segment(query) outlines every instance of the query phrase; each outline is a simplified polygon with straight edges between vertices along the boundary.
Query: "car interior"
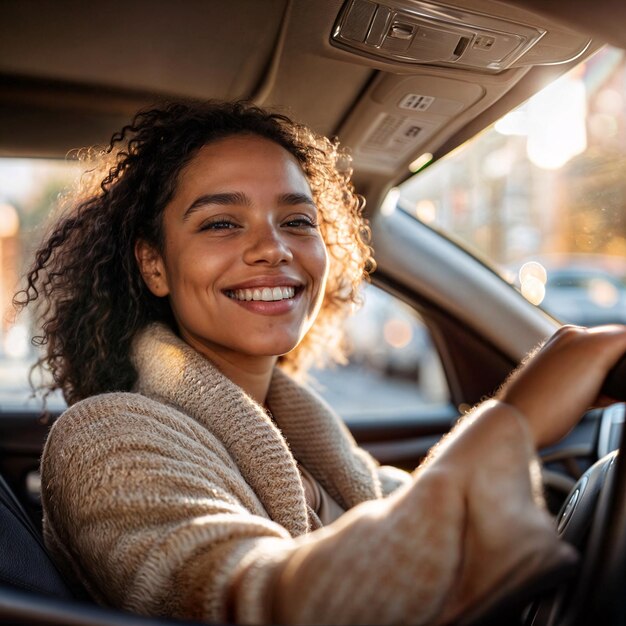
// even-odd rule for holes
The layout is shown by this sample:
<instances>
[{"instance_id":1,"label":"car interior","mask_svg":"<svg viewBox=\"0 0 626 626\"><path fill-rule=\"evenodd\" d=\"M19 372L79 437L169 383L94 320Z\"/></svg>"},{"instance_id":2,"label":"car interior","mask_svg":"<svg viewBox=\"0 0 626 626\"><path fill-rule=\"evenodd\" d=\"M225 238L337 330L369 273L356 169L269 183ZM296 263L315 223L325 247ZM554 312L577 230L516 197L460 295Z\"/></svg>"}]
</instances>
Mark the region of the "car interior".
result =
<instances>
[{"instance_id":1,"label":"car interior","mask_svg":"<svg viewBox=\"0 0 626 626\"><path fill-rule=\"evenodd\" d=\"M182 2L138 0L86 3L75 0L3 0L0 4L0 158L74 159L80 147L104 145L141 108L174 100L243 99L283 113L325 135L335 137L351 151L355 188L365 199L377 266L371 282L420 315L440 362L447 390L445 401L407 406L375 416L353 413L347 422L356 440L383 463L412 471L461 414L494 392L526 354L557 329L561 322L534 305L457 239L398 209L395 189L415 174L420 176L533 95L609 45L626 48L623 4L614 1L553 3L530 0L194 0ZM625 412L623 403L589 411L566 439L541 452L547 503L565 537L591 554L576 581L514 600L504 613L483 617L476 623L585 624L590 612L606 611L602 623L614 623L626 551L626 502L620 501L626 470L615 470ZM145 618L95 606L82 590L68 587L47 554L40 534L41 510L38 498L38 465L48 429L64 406L52 400L46 412L33 400L26 402L0 402L0 622L36 624L170 624L176 621ZM624 376L613 384L626 390ZM601 523L590 521L598 509Z\"/></svg>"}]
</instances>

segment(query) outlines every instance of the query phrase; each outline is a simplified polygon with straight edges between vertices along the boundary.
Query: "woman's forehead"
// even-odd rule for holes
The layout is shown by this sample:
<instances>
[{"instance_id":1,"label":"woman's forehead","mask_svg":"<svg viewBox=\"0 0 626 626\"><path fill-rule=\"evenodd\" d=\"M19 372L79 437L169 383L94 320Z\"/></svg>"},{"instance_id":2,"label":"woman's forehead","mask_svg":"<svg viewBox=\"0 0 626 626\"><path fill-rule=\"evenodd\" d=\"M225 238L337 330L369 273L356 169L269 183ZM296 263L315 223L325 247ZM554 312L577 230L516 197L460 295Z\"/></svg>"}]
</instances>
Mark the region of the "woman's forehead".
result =
<instances>
[{"instance_id":1,"label":"woman's forehead","mask_svg":"<svg viewBox=\"0 0 626 626\"><path fill-rule=\"evenodd\" d=\"M257 135L247 134L226 137L203 145L181 172L178 181L179 192L191 187L244 185L265 186L274 184L291 188L295 191L311 193L308 180L296 158L286 149L274 141Z\"/></svg>"},{"instance_id":2,"label":"woman's forehead","mask_svg":"<svg viewBox=\"0 0 626 626\"><path fill-rule=\"evenodd\" d=\"M247 133L227 136L204 144L196 153L189 165L199 161L220 160L239 162L258 159L277 161L289 161L299 165L297 160L291 152L274 140L255 134Z\"/></svg>"}]
</instances>

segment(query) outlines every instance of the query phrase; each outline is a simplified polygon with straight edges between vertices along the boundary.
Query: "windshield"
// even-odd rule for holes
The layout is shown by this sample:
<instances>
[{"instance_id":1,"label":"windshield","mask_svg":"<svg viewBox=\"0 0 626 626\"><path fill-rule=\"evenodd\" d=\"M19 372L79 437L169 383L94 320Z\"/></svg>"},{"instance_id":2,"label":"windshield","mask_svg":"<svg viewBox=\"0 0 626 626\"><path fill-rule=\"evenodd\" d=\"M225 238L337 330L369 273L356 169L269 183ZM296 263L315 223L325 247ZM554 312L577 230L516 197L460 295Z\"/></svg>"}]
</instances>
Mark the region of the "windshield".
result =
<instances>
[{"instance_id":1,"label":"windshield","mask_svg":"<svg viewBox=\"0 0 626 626\"><path fill-rule=\"evenodd\" d=\"M489 262L533 304L540 305L564 322L588 325L626 321L626 177L626 57L623 51L607 47L548 87L452 154L401 184L399 206L414 217L452 235Z\"/></svg>"}]
</instances>

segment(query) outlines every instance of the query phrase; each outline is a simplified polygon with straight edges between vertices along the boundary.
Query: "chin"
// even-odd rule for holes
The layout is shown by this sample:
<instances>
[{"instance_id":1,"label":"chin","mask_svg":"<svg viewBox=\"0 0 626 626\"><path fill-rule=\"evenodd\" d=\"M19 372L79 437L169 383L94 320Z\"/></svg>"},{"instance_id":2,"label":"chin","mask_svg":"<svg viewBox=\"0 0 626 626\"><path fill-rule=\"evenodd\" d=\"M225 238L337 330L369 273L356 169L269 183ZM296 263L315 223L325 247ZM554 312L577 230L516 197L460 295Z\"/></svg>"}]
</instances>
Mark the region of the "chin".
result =
<instances>
[{"instance_id":1,"label":"chin","mask_svg":"<svg viewBox=\"0 0 626 626\"><path fill-rule=\"evenodd\" d=\"M287 340L283 338L280 340L273 341L268 336L264 341L259 343L254 346L248 346L247 353L251 355L269 357L269 356L276 357L282 356L290 352L297 347L302 338L291 339Z\"/></svg>"}]
</instances>

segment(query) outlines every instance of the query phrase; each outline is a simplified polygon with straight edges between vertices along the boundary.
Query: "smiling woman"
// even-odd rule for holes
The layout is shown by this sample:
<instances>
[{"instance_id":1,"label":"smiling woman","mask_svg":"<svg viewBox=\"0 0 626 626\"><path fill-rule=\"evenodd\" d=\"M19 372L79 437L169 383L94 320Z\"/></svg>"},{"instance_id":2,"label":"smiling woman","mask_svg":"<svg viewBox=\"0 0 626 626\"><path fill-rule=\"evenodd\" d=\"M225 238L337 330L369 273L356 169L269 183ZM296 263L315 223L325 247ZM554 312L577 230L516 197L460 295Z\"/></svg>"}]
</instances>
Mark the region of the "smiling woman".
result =
<instances>
[{"instance_id":1,"label":"smiling woman","mask_svg":"<svg viewBox=\"0 0 626 626\"><path fill-rule=\"evenodd\" d=\"M147 614L248 623L455 623L462 614L482 612L509 592L569 568L576 558L573 549L559 541L542 504L534 448L560 439L597 397L606 374L626 349L626 328L563 328L490 400L471 411L413 475L379 464L355 444L342 422L323 401L289 375L323 352L341 358L339 324L357 300L357 288L372 262L359 203L337 146L285 118L242 103L174 105L140 114L112 140L101 170L94 170L36 254L20 304L42 303L44 365L71 406L51 428L41 465L45 544L66 576L102 604Z\"/></svg>"},{"instance_id":2,"label":"smiling woman","mask_svg":"<svg viewBox=\"0 0 626 626\"><path fill-rule=\"evenodd\" d=\"M214 363L229 377L263 403L268 380L258 380L259 389L248 388L238 372L254 369L270 373L276 356L291 352L310 329L322 305L328 271L327 252L318 225L318 212L307 181L295 157L273 141L256 136L243 135L222 139L201 148L190 164L181 171L176 189L163 214L164 245L162 253L142 238L135 245L143 279L156 297L167 297L181 338Z\"/></svg>"},{"instance_id":3,"label":"smiling woman","mask_svg":"<svg viewBox=\"0 0 626 626\"><path fill-rule=\"evenodd\" d=\"M349 160L329 141L278 115L270 115L239 103L220 106L200 105L191 108L181 105L140 113L131 124L113 137L109 150L95 156L74 195L64 198L70 215L59 223L38 254L26 291L17 296L18 306L39 297L47 307L44 335L37 340L47 346L47 357L40 362L52 371L54 388L61 388L69 403L100 392L131 389L136 374L129 358L129 347L136 332L151 322L161 321L175 327L176 311L184 305L177 297L164 298L165 281L153 292L149 272L165 271L166 259L171 262L170 272L175 272L178 251L183 250L194 266L207 256L208 246L220 246L220 259L232 240L242 241L240 234L223 237L224 231L240 229L233 217L259 217L259 207L255 213L245 209L267 199L255 186L260 182L273 189L275 209L272 222L281 217L280 231L297 241L325 243L328 260L328 274L317 322L295 350L279 352L283 367L294 374L316 361L344 359L340 327L358 299L358 288L364 272L373 265L367 241L368 231L360 216L361 202L349 183ZM284 162L272 168L266 159L278 150ZM258 221L241 230L265 236ZM225 272L228 265L213 259L211 272ZM281 275L283 262L278 270L271 258L269 274ZM144 266L144 277L137 272L136 253ZM311 221L310 227L293 222L293 217ZM227 275L233 279L242 269L232 268ZM239 286L239 278L221 289ZM259 276L267 271L258 267L252 272ZM311 299L314 285L309 285L306 296ZM232 186L238 179L247 188ZM168 246L177 248L168 256Z\"/></svg>"}]
</instances>

